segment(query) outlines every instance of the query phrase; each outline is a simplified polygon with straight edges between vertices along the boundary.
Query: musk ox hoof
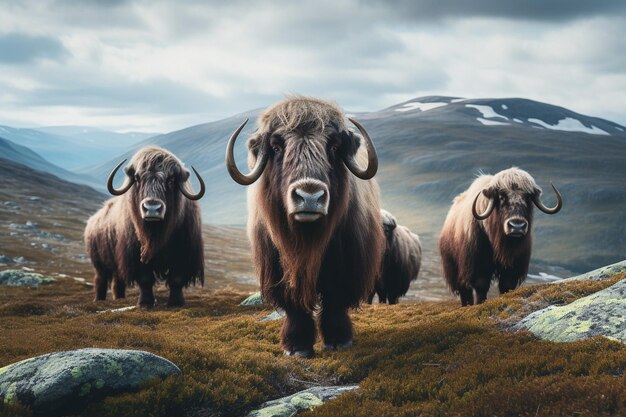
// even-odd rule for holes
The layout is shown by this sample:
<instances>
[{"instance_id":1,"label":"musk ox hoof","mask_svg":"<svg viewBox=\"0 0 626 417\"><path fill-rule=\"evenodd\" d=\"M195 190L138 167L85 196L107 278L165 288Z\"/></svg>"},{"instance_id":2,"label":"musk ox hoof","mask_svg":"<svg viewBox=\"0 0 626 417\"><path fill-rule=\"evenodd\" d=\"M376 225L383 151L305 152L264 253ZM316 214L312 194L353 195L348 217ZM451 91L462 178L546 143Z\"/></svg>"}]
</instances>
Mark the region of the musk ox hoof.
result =
<instances>
[{"instance_id":1,"label":"musk ox hoof","mask_svg":"<svg viewBox=\"0 0 626 417\"><path fill-rule=\"evenodd\" d=\"M155 303L153 302L151 303L138 303L138 305L137 305L140 310L150 310L154 307Z\"/></svg>"},{"instance_id":2,"label":"musk ox hoof","mask_svg":"<svg viewBox=\"0 0 626 417\"><path fill-rule=\"evenodd\" d=\"M334 351L342 349L345 349L353 346L353 342L354 341L350 340L349 341L342 343L333 344L331 343L325 343L324 346L324 350L329 351Z\"/></svg>"},{"instance_id":3,"label":"musk ox hoof","mask_svg":"<svg viewBox=\"0 0 626 417\"><path fill-rule=\"evenodd\" d=\"M293 351L285 350L284 353L285 356L294 356L308 359L313 357L314 353L313 349L307 349L305 350L295 350Z\"/></svg>"}]
</instances>

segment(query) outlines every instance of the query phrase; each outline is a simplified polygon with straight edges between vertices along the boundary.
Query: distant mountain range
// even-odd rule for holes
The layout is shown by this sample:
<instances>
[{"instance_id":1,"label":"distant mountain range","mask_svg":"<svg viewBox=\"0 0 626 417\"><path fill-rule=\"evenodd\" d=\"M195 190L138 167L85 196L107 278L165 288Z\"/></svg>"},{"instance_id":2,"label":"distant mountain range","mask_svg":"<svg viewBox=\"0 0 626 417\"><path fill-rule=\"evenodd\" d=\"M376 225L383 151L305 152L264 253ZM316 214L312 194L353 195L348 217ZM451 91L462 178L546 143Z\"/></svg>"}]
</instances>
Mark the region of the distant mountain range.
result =
<instances>
[{"instance_id":1,"label":"distant mountain range","mask_svg":"<svg viewBox=\"0 0 626 417\"><path fill-rule=\"evenodd\" d=\"M43 127L35 129L17 128L6 126L0 126L0 137L29 148L37 153L48 161L64 169L78 171L118 155L137 143L156 134L135 132L121 133L79 126L63 126Z\"/></svg>"},{"instance_id":2,"label":"distant mountain range","mask_svg":"<svg viewBox=\"0 0 626 417\"><path fill-rule=\"evenodd\" d=\"M493 173L512 166L518 166L530 172L544 189L547 205L553 201L548 181L553 181L564 195L565 208L555 216L536 214L534 264L562 266L575 272L623 259L626 254L626 138L625 128L613 122L576 113L561 107L524 99L467 99L451 97L430 96L412 100L375 112L353 114L368 130L378 150L380 167L377 177L381 185L384 206L396 214L400 221L421 235L425 245L435 246L438 233L453 197L467 187L478 172ZM95 178L103 186L112 167L144 145L155 144L171 150L187 164L198 168L208 185L208 192L202 201L204 221L210 223L241 225L246 221L245 188L234 183L227 174L224 164L224 151L229 136L246 117L251 119L237 146L236 157L241 167L246 166L245 138L254 128L254 120L262 110L253 110L226 119L199 125L135 142L108 161L104 158L81 172Z\"/></svg>"}]
</instances>

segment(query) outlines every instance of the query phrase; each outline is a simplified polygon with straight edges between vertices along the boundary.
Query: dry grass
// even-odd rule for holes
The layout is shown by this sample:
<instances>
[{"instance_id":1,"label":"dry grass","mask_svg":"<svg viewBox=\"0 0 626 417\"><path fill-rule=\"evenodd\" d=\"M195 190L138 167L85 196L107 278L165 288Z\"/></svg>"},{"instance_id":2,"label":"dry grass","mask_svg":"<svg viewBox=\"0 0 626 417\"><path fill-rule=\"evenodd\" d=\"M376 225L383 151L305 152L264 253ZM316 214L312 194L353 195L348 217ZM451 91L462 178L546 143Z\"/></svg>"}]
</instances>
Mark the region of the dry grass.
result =
<instances>
[{"instance_id":1,"label":"dry grass","mask_svg":"<svg viewBox=\"0 0 626 417\"><path fill-rule=\"evenodd\" d=\"M0 366L47 352L85 347L126 348L147 350L172 360L182 368L183 374L148 386L138 393L115 396L89 406L81 415L98 416L142 415L149 416L240 416L267 399L286 395L314 384L361 383L360 389L307 413L306 416L409 416L418 414L437 416L571 416L626 415L626 349L622 344L599 338L573 343L560 344L542 341L525 332L513 333L502 331L502 323L549 303L570 301L598 290L621 278L623 274L605 282L585 282L527 287L475 307L459 308L456 301L390 306L367 306L353 314L358 342L348 351L320 353L312 361L283 357L278 344L279 322L257 322L270 311L266 308L237 306L246 294L233 291L193 291L188 294L188 305L181 309L164 309L167 292L163 289L157 293L158 305L153 311L95 314L100 310L133 304L135 299L111 301L93 305L88 287L68 279L39 288L1 288L0 300ZM27 410L0 406L1 415L29 415Z\"/></svg>"}]
</instances>

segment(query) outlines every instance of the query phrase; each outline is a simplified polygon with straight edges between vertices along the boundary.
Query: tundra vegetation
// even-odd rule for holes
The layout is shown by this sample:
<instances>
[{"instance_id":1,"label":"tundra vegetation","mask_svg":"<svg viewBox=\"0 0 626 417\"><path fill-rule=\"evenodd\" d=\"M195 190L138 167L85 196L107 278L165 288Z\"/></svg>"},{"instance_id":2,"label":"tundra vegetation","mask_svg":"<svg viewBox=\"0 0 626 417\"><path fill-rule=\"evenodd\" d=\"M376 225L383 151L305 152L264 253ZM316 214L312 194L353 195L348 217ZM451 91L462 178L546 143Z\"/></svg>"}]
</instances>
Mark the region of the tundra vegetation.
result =
<instances>
[{"instance_id":1,"label":"tundra vegetation","mask_svg":"<svg viewBox=\"0 0 626 417\"><path fill-rule=\"evenodd\" d=\"M167 289L158 287L156 308L148 312L140 310L99 314L95 312L130 305L126 300L109 300L93 304L86 285L66 278L37 288L5 287L0 292L0 367L44 353L87 347L138 349L153 352L178 364L183 374L148 384L138 392L109 397L86 408L79 415L98 416L134 415L139 416L241 416L265 401L318 385L360 384L359 390L342 396L302 415L309 416L405 416L421 414L434 416L551 415L624 415L626 411L626 345L600 337L572 343L557 343L540 340L525 331L509 333L508 328L522 316L551 304L564 304L597 291L625 278L623 273L606 280L523 287L480 305L462 308L454 301L429 302L410 304L364 306L352 315L357 336L351 350L324 352L309 360L283 356L278 338L281 321L258 322L271 311L267 306L238 307L247 294L235 291L190 289L184 309L166 309ZM29 410L18 405L0 404L0 416L29 416ZM137 288L128 291L136 296Z\"/></svg>"}]
</instances>

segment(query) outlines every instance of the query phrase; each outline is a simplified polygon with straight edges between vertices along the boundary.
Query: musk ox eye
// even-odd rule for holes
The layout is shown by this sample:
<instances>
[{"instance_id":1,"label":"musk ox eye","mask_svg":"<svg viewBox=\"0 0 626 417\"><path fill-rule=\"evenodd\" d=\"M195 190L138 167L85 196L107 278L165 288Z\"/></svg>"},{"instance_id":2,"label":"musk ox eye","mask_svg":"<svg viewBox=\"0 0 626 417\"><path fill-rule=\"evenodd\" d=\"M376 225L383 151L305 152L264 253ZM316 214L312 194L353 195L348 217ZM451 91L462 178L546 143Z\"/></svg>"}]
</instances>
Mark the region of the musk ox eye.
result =
<instances>
[{"instance_id":1,"label":"musk ox eye","mask_svg":"<svg viewBox=\"0 0 626 417\"><path fill-rule=\"evenodd\" d=\"M140 181L140 177L139 174L135 174L134 177L135 181L138 182Z\"/></svg>"}]
</instances>

